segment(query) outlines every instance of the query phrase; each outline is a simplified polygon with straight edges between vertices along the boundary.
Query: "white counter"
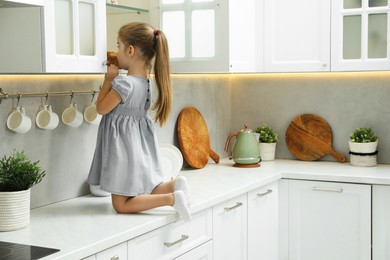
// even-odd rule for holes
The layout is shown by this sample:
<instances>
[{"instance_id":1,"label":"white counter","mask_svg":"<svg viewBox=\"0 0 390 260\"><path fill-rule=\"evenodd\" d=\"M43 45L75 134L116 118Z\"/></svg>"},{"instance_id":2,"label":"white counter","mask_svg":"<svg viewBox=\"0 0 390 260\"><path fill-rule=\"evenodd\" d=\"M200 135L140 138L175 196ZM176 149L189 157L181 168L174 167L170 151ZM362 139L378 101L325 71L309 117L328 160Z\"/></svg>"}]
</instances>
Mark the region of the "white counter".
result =
<instances>
[{"instance_id":1,"label":"white counter","mask_svg":"<svg viewBox=\"0 0 390 260\"><path fill-rule=\"evenodd\" d=\"M45 247L57 248L61 251L43 259L80 259L148 232L177 220L177 214L169 207L164 207L137 214L117 214L112 207L110 197L101 197L85 196L31 210L31 222L29 226L21 230L10 232L0 232L0 241L19 243ZM218 164L210 163L205 168L197 170L191 169L184 170L180 173L187 177L192 195L192 214L261 186L283 178L374 184L390 185L390 165L378 165L374 167L360 167L352 166L348 163L328 162L306 162L295 160L278 160L267 162L262 162L260 168L240 168L232 167L233 161L225 159Z\"/></svg>"}]
</instances>

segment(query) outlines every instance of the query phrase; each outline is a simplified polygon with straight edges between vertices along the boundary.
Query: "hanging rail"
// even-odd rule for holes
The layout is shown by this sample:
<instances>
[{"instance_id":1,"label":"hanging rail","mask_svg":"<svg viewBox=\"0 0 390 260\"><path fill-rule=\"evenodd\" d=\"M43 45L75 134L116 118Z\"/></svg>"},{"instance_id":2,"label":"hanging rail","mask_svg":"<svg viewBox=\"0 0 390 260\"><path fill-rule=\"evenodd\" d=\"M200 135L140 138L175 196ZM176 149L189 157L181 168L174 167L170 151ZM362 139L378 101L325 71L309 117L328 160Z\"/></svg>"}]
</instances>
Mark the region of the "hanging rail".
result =
<instances>
[{"instance_id":1,"label":"hanging rail","mask_svg":"<svg viewBox=\"0 0 390 260\"><path fill-rule=\"evenodd\" d=\"M73 91L75 90L67 91L58 91L52 92L48 91L44 92L18 92L10 93L4 92L0 87L0 104L3 99L13 98L30 97L39 97L66 96L83 95L91 94L94 95L100 91L98 90L87 90Z\"/></svg>"}]
</instances>

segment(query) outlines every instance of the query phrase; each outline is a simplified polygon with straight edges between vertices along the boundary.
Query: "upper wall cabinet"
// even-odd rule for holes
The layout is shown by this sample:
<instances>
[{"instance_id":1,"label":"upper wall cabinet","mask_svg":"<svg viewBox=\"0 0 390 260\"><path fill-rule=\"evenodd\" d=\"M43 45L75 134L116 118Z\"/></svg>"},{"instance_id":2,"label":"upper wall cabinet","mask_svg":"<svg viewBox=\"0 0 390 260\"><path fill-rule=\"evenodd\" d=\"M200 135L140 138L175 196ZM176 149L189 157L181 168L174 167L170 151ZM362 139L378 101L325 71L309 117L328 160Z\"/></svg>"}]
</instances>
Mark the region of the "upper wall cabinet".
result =
<instances>
[{"instance_id":1,"label":"upper wall cabinet","mask_svg":"<svg viewBox=\"0 0 390 260\"><path fill-rule=\"evenodd\" d=\"M311 0L265 0L264 25L265 34L264 38L265 42L264 57L264 71L269 72L284 72L307 71L330 71L330 0L315 1Z\"/></svg>"},{"instance_id":2,"label":"upper wall cabinet","mask_svg":"<svg viewBox=\"0 0 390 260\"><path fill-rule=\"evenodd\" d=\"M332 0L332 70L337 71L379 70L390 70L390 39L389 22L390 6L388 0Z\"/></svg>"},{"instance_id":3,"label":"upper wall cabinet","mask_svg":"<svg viewBox=\"0 0 390 260\"><path fill-rule=\"evenodd\" d=\"M106 21L105 2L101 0L54 0L46 1L45 8L44 22L45 34L45 72L80 72L89 73L104 72L105 70L103 63L106 59Z\"/></svg>"},{"instance_id":4,"label":"upper wall cabinet","mask_svg":"<svg viewBox=\"0 0 390 260\"><path fill-rule=\"evenodd\" d=\"M157 21L157 26L162 29L167 36L169 43L172 71L176 73L195 72L215 72L260 71L263 70L258 63L260 59L261 34L262 18L256 16L257 10L262 7L261 1L251 0L219 0L152 0L151 13L151 21Z\"/></svg>"},{"instance_id":5,"label":"upper wall cabinet","mask_svg":"<svg viewBox=\"0 0 390 260\"><path fill-rule=\"evenodd\" d=\"M167 33L170 45L173 72L289 72L371 70L390 70L389 0L323 0L319 1L305 0L169 0L151 0L154 6L151 17L158 17L159 27Z\"/></svg>"},{"instance_id":6,"label":"upper wall cabinet","mask_svg":"<svg viewBox=\"0 0 390 260\"><path fill-rule=\"evenodd\" d=\"M100 73L105 71L104 61L106 60L106 35L105 2L100 0L64 0L22 1L0 1L0 33L6 41L0 41L0 54L7 62L0 63L0 73ZM35 3L26 5L24 2Z\"/></svg>"}]
</instances>

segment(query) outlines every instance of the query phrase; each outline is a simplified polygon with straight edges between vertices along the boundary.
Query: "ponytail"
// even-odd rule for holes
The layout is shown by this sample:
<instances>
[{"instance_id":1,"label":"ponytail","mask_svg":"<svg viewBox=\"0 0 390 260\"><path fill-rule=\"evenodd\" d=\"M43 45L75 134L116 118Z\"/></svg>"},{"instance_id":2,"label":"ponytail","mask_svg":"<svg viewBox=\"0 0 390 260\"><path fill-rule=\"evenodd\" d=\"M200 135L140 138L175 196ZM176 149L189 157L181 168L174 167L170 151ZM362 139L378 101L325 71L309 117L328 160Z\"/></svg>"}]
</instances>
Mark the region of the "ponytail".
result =
<instances>
[{"instance_id":1,"label":"ponytail","mask_svg":"<svg viewBox=\"0 0 390 260\"><path fill-rule=\"evenodd\" d=\"M128 46L133 45L139 48L145 59L147 67L147 70L151 70L153 58L154 58L154 64L153 68L155 76L155 80L158 91L158 97L152 108L155 112L155 121L159 123L162 127L166 122L171 112L172 100L172 93L170 75L169 50L167 40L165 35L162 31L154 29L146 23L134 22L125 25L121 27L118 33L119 38Z\"/></svg>"},{"instance_id":2,"label":"ponytail","mask_svg":"<svg viewBox=\"0 0 390 260\"><path fill-rule=\"evenodd\" d=\"M165 124L169 116L171 109L172 99L172 95L170 75L169 55L169 51L167 41L165 34L161 31L155 29L154 35L156 42L156 51L154 63L154 71L156 84L158 89L159 93L158 97L156 101L153 105L152 109L156 111L156 121L158 121L161 126Z\"/></svg>"}]
</instances>

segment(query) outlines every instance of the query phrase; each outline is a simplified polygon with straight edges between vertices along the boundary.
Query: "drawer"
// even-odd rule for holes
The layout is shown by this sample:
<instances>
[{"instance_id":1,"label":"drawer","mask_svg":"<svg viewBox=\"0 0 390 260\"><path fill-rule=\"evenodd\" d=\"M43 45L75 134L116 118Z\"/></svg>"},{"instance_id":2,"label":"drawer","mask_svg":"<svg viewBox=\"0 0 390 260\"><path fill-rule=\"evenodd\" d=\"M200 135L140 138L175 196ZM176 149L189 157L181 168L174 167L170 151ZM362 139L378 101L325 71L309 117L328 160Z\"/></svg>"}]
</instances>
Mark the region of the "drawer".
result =
<instances>
[{"instance_id":1,"label":"drawer","mask_svg":"<svg viewBox=\"0 0 390 260\"><path fill-rule=\"evenodd\" d=\"M172 259L212 239L212 215L211 208L202 212L193 215L191 222L185 222L182 220L168 225L128 241L128 251L129 259L146 260L168 259Z\"/></svg>"},{"instance_id":2,"label":"drawer","mask_svg":"<svg viewBox=\"0 0 390 260\"><path fill-rule=\"evenodd\" d=\"M125 242L123 243L122 243L107 249L96 254L96 260L108 260L106 259L115 260L124 260L128 259L127 256L127 243Z\"/></svg>"}]
</instances>

